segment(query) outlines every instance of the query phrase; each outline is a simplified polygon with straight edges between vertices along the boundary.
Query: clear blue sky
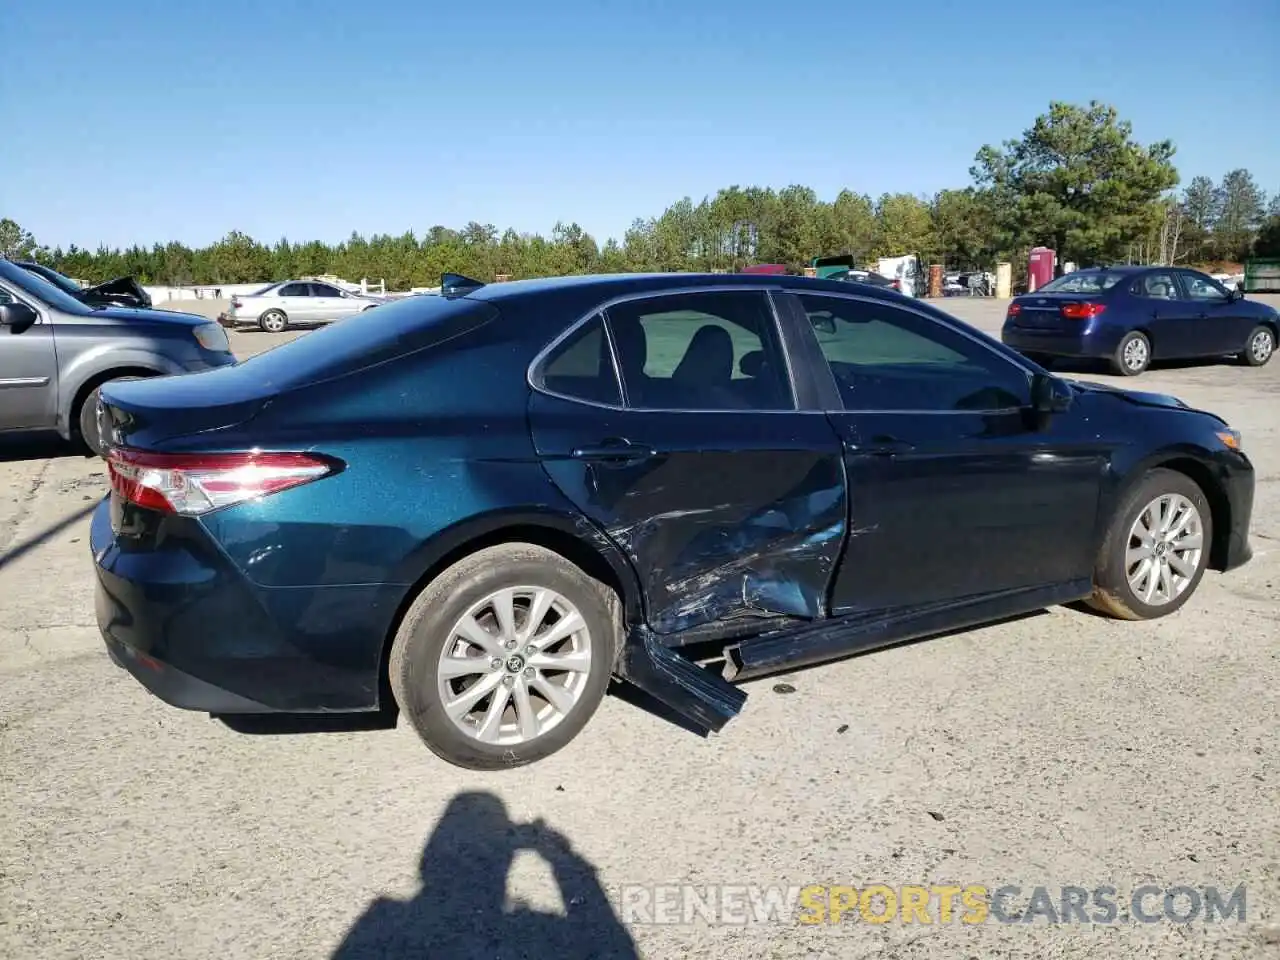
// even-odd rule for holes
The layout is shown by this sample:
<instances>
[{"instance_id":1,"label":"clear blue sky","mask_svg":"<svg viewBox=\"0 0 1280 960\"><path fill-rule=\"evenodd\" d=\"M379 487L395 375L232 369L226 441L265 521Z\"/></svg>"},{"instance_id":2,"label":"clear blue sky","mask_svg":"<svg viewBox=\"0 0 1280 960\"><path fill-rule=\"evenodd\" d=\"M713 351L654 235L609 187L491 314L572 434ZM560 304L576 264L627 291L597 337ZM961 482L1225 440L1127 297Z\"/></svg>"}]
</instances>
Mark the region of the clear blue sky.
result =
<instances>
[{"instance_id":1,"label":"clear blue sky","mask_svg":"<svg viewBox=\"0 0 1280 960\"><path fill-rule=\"evenodd\" d=\"M236 228L263 240L340 240L352 231L393 233L477 221L541 232L573 219L602 240L686 195L698 199L722 186L807 184L828 199L845 187L875 195L964 185L977 147L1017 136L1052 99L1113 102L1143 142L1172 137L1183 181L1247 166L1270 195L1280 190L1280 6L1277 0L1078 0L1072 4L905 2L796 4L750 0L493 0L469 3L303 0L14 0L3 9L4 69L0 85L0 209L49 244L207 243Z\"/></svg>"}]
</instances>

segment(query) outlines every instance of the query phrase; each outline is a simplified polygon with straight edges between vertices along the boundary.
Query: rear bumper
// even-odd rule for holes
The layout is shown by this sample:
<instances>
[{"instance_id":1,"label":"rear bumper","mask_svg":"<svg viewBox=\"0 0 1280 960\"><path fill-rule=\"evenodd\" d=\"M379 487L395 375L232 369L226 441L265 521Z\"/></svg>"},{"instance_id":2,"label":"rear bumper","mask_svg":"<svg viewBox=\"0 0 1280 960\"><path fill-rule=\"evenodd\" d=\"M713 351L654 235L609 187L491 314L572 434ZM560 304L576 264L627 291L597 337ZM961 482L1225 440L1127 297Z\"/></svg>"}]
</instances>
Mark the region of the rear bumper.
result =
<instances>
[{"instance_id":1,"label":"rear bumper","mask_svg":"<svg viewBox=\"0 0 1280 960\"><path fill-rule=\"evenodd\" d=\"M153 549L139 549L113 533L109 497L94 510L89 541L96 571L95 610L99 628L112 659L160 699L178 708L222 714L356 712L380 708L382 648L395 610L395 591L384 585L266 588L250 583L195 521L178 519Z\"/></svg>"},{"instance_id":2,"label":"rear bumper","mask_svg":"<svg viewBox=\"0 0 1280 960\"><path fill-rule=\"evenodd\" d=\"M144 654L104 633L108 655L113 662L127 671L152 694L171 706L218 715L229 714L265 714L278 712L269 706L240 696L230 691L199 679Z\"/></svg>"},{"instance_id":3,"label":"rear bumper","mask_svg":"<svg viewBox=\"0 0 1280 960\"><path fill-rule=\"evenodd\" d=\"M1001 331L1001 342L1021 352L1051 356L1093 359L1107 359L1114 353L1117 343L1097 332L1066 333L1056 330L1040 330L1015 326L1006 322Z\"/></svg>"}]
</instances>

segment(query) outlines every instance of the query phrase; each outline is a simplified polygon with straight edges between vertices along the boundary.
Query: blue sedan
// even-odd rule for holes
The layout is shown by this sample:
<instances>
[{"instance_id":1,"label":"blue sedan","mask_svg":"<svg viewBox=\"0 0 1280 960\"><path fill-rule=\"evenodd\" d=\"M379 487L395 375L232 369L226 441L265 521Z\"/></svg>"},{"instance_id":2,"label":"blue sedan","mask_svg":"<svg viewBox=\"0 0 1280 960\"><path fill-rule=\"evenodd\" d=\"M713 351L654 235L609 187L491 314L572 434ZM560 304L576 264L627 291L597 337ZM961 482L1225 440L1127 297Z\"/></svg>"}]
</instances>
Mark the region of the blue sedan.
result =
<instances>
[{"instance_id":1,"label":"blue sedan","mask_svg":"<svg viewBox=\"0 0 1280 960\"><path fill-rule=\"evenodd\" d=\"M1002 342L1044 366L1057 358L1106 359L1120 375L1135 376L1144 372L1153 360L1200 359L1236 356L1249 366L1261 366L1269 361L1280 338L1280 313L1270 306L1246 299L1240 291L1229 291L1204 273L1186 268L1135 266L1084 269L1059 277L1035 292L1012 300L1002 330Z\"/></svg>"}]
</instances>

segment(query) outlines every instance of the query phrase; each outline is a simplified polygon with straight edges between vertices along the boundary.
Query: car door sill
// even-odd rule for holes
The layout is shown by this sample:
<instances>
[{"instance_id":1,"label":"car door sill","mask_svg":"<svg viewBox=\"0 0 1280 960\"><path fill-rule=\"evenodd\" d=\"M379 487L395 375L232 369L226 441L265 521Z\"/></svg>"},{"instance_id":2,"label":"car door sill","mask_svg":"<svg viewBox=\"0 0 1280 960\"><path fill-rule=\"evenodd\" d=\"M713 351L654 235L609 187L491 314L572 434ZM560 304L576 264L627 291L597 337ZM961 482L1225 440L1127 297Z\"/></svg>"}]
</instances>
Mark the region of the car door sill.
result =
<instances>
[{"instance_id":1,"label":"car door sill","mask_svg":"<svg viewBox=\"0 0 1280 960\"><path fill-rule=\"evenodd\" d=\"M855 613L762 632L726 649L722 670L716 671L681 654L676 638L657 635L643 626L631 632L614 669L618 678L630 684L663 707L661 714L702 737L719 731L742 710L748 696L735 684L773 673L813 665L915 639L979 625L1088 597L1092 590L1091 580L1081 580L981 595L910 608Z\"/></svg>"},{"instance_id":2,"label":"car door sill","mask_svg":"<svg viewBox=\"0 0 1280 960\"><path fill-rule=\"evenodd\" d=\"M784 630L765 633L727 648L723 678L736 683L785 670L813 665L915 639L972 627L1051 606L1083 599L1093 591L1090 579L1035 586L913 607L853 613Z\"/></svg>"}]
</instances>

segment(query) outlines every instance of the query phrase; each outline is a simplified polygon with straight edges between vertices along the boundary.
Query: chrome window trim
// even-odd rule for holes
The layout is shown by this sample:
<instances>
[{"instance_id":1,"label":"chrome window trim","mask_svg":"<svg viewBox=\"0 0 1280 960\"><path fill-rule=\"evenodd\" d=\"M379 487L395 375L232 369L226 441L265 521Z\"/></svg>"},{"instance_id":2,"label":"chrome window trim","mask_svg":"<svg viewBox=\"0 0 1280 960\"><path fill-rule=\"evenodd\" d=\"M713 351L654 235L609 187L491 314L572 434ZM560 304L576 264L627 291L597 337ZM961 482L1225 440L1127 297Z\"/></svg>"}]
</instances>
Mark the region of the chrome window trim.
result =
<instances>
[{"instance_id":1,"label":"chrome window trim","mask_svg":"<svg viewBox=\"0 0 1280 960\"><path fill-rule=\"evenodd\" d=\"M708 286L684 287L671 287L621 294L601 302L571 324L538 352L527 367L526 381L531 390L564 401L617 412L765 415L808 413L824 413L820 411L799 410L791 358L783 343L780 326L781 320L771 293L784 288L763 285L717 284ZM757 293L764 297L774 324L775 341L783 354L787 372L787 387L793 408L777 410L667 407L659 408L629 406L615 343L607 319L608 309L623 303L669 296L724 292ZM546 388L540 381L544 364L550 354L576 331L597 316L601 316L623 405L618 406L566 395Z\"/></svg>"},{"instance_id":2,"label":"chrome window trim","mask_svg":"<svg viewBox=\"0 0 1280 960\"><path fill-rule=\"evenodd\" d=\"M798 298L803 296L826 297L849 300L879 306L885 306L912 314L929 323L936 324L955 333L975 344L995 358L1024 373L1028 379L1028 386L1036 371L1022 362L1006 356L969 330L956 325L963 321L955 321L948 316L944 320L920 310L909 304L901 304L850 292L814 291L797 291L785 290ZM878 409L852 409L845 407L827 412L872 415L958 415L983 415L1021 411L1025 407L1013 406L964 410L929 410L907 409L900 410Z\"/></svg>"}]
</instances>

